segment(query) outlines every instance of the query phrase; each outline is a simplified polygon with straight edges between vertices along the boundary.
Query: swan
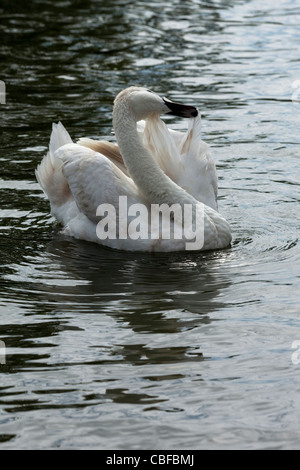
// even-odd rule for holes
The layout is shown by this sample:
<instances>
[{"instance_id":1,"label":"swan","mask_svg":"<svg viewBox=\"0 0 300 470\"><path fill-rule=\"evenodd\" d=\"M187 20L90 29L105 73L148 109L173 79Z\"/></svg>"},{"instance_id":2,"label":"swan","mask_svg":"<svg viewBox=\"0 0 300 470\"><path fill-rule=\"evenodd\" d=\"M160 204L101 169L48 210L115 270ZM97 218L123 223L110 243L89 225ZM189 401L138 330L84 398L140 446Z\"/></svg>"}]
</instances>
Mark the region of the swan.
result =
<instances>
[{"instance_id":1,"label":"swan","mask_svg":"<svg viewBox=\"0 0 300 470\"><path fill-rule=\"evenodd\" d=\"M215 166L209 152L209 147L200 139L201 117L197 108L173 102L145 88L133 86L120 92L115 99L113 110L113 125L117 143L81 138L75 144L67 131L61 123L53 124L48 153L44 157L36 170L36 177L42 189L50 201L51 213L63 227L62 233L76 238L98 243L116 249L132 251L170 251L223 249L229 246L231 241L231 228L218 211L217 202L217 179ZM169 129L159 117L163 114L171 114L189 119L187 132L183 133ZM160 231L162 220L156 218L151 227L152 207L159 208L169 207L170 225L166 236ZM190 220L190 232L182 231L182 236L168 236L171 231L183 226L185 220ZM202 243L188 243L201 225ZM183 211L191 208L189 219L183 218Z\"/></svg>"}]
</instances>

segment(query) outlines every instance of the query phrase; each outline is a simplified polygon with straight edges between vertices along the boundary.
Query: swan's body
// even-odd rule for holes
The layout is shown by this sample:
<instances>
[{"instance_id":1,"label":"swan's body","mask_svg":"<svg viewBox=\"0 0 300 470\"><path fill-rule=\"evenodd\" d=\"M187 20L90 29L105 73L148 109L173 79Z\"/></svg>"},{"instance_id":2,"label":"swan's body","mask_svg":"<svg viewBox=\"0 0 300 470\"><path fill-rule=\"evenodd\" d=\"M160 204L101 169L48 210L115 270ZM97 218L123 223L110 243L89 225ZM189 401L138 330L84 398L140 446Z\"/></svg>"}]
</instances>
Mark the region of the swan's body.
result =
<instances>
[{"instance_id":1,"label":"swan's body","mask_svg":"<svg viewBox=\"0 0 300 470\"><path fill-rule=\"evenodd\" d=\"M146 251L178 251L185 250L187 240L184 236L179 239L151 238L151 229L149 220L148 236L138 239L123 237L100 239L97 233L97 225L99 221L98 205L111 204L116 210L116 216L122 212L119 208L120 196L126 196L128 208L134 204L141 204L150 210L150 206L154 204L178 205L183 208L185 204L204 209L204 242L200 250L227 248L231 240L231 232L228 223L217 211L217 178L214 164L209 155L208 147L200 138L200 116L195 108L172 103L143 88L132 87L120 93L114 102L113 123L118 144L81 138L76 145L63 126L54 124L50 140L49 151L36 171L37 179L50 201L52 213L63 226L65 234L78 238L99 243L116 249ZM190 121L187 133L170 131L160 119L158 115L171 112L184 117L194 117ZM175 218L170 223L175 225L180 222ZM130 217L125 223L130 225Z\"/></svg>"}]
</instances>

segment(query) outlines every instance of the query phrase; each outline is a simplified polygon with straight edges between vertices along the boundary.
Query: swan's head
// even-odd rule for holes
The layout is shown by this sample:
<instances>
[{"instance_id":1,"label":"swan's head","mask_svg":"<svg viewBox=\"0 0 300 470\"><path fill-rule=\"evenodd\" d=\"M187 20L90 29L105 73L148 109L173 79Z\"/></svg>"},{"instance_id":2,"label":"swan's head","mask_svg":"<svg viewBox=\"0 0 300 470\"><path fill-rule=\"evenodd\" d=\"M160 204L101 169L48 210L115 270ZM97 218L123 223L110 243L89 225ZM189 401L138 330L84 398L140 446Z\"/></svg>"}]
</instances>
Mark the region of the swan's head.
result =
<instances>
[{"instance_id":1,"label":"swan's head","mask_svg":"<svg viewBox=\"0 0 300 470\"><path fill-rule=\"evenodd\" d=\"M152 91L142 87L131 87L122 91L115 99L115 106L121 101L126 102L134 116L136 121L143 120L152 114L170 114L181 117L190 118L198 116L198 110L193 106L186 105L173 102L164 97L161 96Z\"/></svg>"}]
</instances>

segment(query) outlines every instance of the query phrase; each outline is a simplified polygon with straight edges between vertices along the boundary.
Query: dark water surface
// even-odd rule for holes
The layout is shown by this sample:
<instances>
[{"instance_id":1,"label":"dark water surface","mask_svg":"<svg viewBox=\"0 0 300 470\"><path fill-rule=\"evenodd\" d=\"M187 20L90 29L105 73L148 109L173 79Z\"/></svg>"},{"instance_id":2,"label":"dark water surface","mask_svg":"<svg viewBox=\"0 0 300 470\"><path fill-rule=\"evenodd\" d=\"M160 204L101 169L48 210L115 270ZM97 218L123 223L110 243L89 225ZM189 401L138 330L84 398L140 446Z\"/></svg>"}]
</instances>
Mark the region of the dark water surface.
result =
<instances>
[{"instance_id":1,"label":"dark water surface","mask_svg":"<svg viewBox=\"0 0 300 470\"><path fill-rule=\"evenodd\" d=\"M297 101L300 76L300 4L291 0L257 1L131 1L2 1L0 2L0 79L6 83L6 104L1 104L1 155L0 198L1 239L0 362L0 449L58 448L123 449L203 449L207 448L300 449L300 363L296 347L300 343L299 147L300 143L300 105ZM122 89L133 84L144 85L171 98L200 106L203 118L203 139L211 145L219 173L219 209L233 226L233 246L228 250L208 253L138 254L115 252L59 235L47 202L35 180L34 170L47 148L52 122L61 120L74 138L85 136L111 139L111 116L113 97ZM174 117L167 122L172 128L185 130L186 122Z\"/></svg>"}]
</instances>

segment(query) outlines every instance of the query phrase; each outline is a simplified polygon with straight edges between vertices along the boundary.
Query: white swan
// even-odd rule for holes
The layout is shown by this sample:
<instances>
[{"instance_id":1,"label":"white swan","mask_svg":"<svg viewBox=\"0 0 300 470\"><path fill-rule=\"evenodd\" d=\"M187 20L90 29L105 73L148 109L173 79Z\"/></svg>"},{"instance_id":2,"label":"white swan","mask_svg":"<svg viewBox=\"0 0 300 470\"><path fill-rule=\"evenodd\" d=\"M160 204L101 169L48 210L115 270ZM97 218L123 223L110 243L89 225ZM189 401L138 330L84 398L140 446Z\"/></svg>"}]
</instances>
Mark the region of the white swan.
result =
<instances>
[{"instance_id":1,"label":"white swan","mask_svg":"<svg viewBox=\"0 0 300 470\"><path fill-rule=\"evenodd\" d=\"M198 222L196 209L201 208L203 241L198 248L203 250L227 248L231 241L231 232L228 222L217 212L217 180L215 166L209 155L208 147L200 138L200 116L196 108L172 102L142 87L131 87L122 91L115 99L113 113L113 124L118 144L83 138L75 144L61 123L53 125L48 154L44 157L36 172L37 180L49 199L52 214L64 226L63 233L81 239L94 242L116 249L140 251L180 251L188 248L195 249L191 244L187 245L187 240L192 239L182 230L182 237L165 237L161 231L159 237L153 235L150 217L152 206L164 204L184 210L188 206L193 208L192 227L196 230ZM165 113L190 118L188 131L184 133L169 130L158 116ZM147 218L146 237L144 229L143 236L131 236L132 224L137 229L145 219L133 218L134 212L122 212L119 201L125 201L125 195L127 208L145 207ZM116 237L99 237L98 224L101 219L100 215L105 216L106 227L115 227ZM183 224L184 219L174 212L174 217L170 222L173 229ZM110 206L116 210L109 213ZM116 219L120 225L116 227Z\"/></svg>"}]
</instances>

